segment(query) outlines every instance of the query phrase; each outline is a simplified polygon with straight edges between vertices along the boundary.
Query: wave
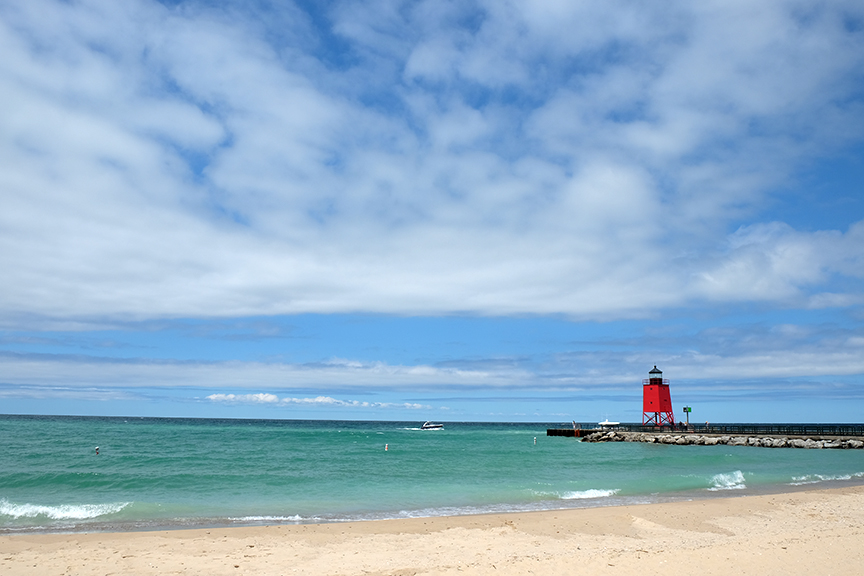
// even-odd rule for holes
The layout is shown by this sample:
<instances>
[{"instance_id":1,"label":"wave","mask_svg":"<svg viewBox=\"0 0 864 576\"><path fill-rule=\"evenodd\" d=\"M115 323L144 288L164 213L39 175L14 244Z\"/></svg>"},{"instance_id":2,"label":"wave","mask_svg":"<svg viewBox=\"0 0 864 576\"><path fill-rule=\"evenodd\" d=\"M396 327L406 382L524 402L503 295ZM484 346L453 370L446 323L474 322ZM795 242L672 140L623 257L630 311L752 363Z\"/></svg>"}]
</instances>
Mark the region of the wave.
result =
<instances>
[{"instance_id":1,"label":"wave","mask_svg":"<svg viewBox=\"0 0 864 576\"><path fill-rule=\"evenodd\" d=\"M841 481L850 480L854 478L864 478L864 472L859 473L842 475L831 475L813 474L795 477L792 478L794 480L788 484L794 486L812 484L829 481Z\"/></svg>"},{"instance_id":2,"label":"wave","mask_svg":"<svg viewBox=\"0 0 864 576\"><path fill-rule=\"evenodd\" d=\"M606 490L596 489L590 489L588 490L570 492L560 495L560 498L565 500L582 499L588 499L609 497L616 494L621 490L617 489Z\"/></svg>"},{"instance_id":3,"label":"wave","mask_svg":"<svg viewBox=\"0 0 864 576\"><path fill-rule=\"evenodd\" d=\"M739 470L730 473L714 475L711 480L711 487L708 488L709 491L744 489L746 488L744 473Z\"/></svg>"},{"instance_id":4,"label":"wave","mask_svg":"<svg viewBox=\"0 0 864 576\"><path fill-rule=\"evenodd\" d=\"M69 504L53 506L40 505L27 503L23 504L14 504L3 498L0 502L0 517L8 517L16 520L24 518L26 519L45 518L53 520L87 520L115 514L133 503L127 502L105 504L89 504L73 505Z\"/></svg>"},{"instance_id":5,"label":"wave","mask_svg":"<svg viewBox=\"0 0 864 576\"><path fill-rule=\"evenodd\" d=\"M255 516L233 517L227 518L230 522L243 524L248 523L268 522L279 523L295 523L320 521L322 518L314 518L316 517L306 518L298 515L288 516L268 516Z\"/></svg>"}]
</instances>

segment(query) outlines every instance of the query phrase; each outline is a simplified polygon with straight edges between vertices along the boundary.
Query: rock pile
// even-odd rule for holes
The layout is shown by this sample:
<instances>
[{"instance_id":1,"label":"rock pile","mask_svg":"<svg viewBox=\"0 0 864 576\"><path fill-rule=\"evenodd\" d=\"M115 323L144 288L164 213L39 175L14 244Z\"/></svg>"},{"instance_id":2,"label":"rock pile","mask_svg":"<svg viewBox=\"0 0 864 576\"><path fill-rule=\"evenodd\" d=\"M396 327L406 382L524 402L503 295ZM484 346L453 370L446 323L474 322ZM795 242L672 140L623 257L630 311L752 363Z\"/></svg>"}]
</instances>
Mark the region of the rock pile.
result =
<instances>
[{"instance_id":1,"label":"rock pile","mask_svg":"<svg viewBox=\"0 0 864 576\"><path fill-rule=\"evenodd\" d=\"M589 434L582 438L582 442L638 442L683 445L711 445L752 446L776 448L840 449L864 449L864 440L849 438L826 439L755 436L713 435L701 435L689 433L647 433L620 431L612 431L601 431Z\"/></svg>"}]
</instances>

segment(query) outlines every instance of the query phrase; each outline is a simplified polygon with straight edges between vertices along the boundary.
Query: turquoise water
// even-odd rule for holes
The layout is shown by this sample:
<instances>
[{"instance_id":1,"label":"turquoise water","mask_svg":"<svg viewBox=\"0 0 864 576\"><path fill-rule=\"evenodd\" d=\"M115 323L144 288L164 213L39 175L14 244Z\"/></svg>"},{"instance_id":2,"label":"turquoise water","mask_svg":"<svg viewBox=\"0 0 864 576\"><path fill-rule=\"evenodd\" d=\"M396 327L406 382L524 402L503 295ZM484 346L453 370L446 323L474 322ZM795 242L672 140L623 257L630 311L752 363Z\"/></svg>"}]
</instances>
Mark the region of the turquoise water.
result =
<instances>
[{"instance_id":1,"label":"turquoise water","mask_svg":"<svg viewBox=\"0 0 864 576\"><path fill-rule=\"evenodd\" d=\"M290 421L0 416L0 531L83 531L335 521L582 507L720 495L864 481L864 450L808 450L718 446L677 446L630 443L583 443L571 438L545 437L546 424L446 423L444 431L421 431L417 422Z\"/></svg>"}]
</instances>

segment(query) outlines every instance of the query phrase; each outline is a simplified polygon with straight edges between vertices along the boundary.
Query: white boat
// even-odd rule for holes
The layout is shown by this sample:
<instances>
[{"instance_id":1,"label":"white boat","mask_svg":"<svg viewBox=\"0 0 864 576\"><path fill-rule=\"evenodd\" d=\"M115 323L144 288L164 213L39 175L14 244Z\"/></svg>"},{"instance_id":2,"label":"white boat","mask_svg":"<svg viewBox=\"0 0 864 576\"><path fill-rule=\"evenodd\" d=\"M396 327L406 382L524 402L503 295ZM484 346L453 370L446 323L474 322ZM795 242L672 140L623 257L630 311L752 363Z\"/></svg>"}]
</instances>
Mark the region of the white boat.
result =
<instances>
[{"instance_id":1,"label":"white boat","mask_svg":"<svg viewBox=\"0 0 864 576\"><path fill-rule=\"evenodd\" d=\"M604 421L597 423L602 427L610 427L619 426L621 422L612 422L608 420L608 418L607 417Z\"/></svg>"},{"instance_id":2,"label":"white boat","mask_svg":"<svg viewBox=\"0 0 864 576\"><path fill-rule=\"evenodd\" d=\"M436 430L443 429L443 424L436 424L429 421L427 421L421 426L421 430Z\"/></svg>"}]
</instances>

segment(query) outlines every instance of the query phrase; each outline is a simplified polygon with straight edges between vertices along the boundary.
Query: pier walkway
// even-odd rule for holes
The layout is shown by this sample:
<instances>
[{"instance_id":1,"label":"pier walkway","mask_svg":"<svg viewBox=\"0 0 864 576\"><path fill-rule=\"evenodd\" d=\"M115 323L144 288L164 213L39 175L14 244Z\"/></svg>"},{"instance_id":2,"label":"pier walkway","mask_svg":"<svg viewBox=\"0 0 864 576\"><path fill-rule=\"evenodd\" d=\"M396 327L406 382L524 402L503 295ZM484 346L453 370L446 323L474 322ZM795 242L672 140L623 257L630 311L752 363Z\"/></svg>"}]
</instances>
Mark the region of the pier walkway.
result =
<instances>
[{"instance_id":1,"label":"pier walkway","mask_svg":"<svg viewBox=\"0 0 864 576\"><path fill-rule=\"evenodd\" d=\"M583 437L588 434L603 430L614 430L630 432L655 433L688 433L726 435L772 436L798 437L831 436L864 437L864 424L802 424L798 423L766 424L755 423L749 424L715 423L717 424L705 423L701 424L691 423L686 427L679 424L674 427L666 426L660 427L643 425L636 423L622 423L615 426L599 427L597 423L577 423L574 425L547 429L547 436Z\"/></svg>"}]
</instances>

